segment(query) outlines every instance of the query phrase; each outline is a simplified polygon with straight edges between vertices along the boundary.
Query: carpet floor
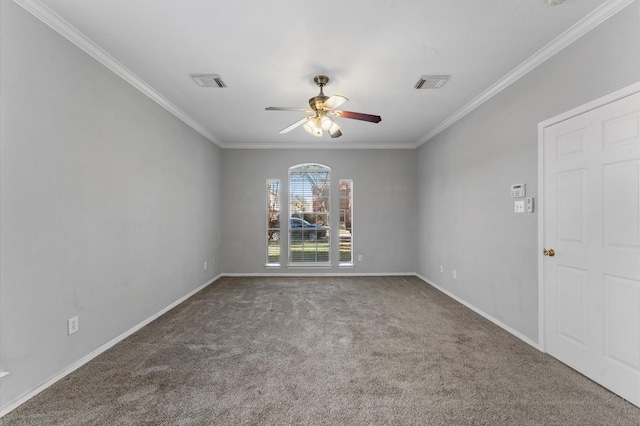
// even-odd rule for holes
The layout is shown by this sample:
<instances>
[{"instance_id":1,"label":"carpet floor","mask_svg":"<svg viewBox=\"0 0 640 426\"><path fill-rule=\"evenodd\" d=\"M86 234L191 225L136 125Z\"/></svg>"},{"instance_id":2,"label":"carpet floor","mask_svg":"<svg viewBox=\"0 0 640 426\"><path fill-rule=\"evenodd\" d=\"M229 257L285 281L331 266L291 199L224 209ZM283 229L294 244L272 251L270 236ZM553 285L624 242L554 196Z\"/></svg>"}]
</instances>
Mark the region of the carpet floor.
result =
<instances>
[{"instance_id":1,"label":"carpet floor","mask_svg":"<svg viewBox=\"0 0 640 426\"><path fill-rule=\"evenodd\" d=\"M169 312L89 362L0 419L3 425L293 425L640 425L640 409L593 382L548 355L543 354L415 277L306 277L302 278L262 277L223 277Z\"/></svg>"}]
</instances>

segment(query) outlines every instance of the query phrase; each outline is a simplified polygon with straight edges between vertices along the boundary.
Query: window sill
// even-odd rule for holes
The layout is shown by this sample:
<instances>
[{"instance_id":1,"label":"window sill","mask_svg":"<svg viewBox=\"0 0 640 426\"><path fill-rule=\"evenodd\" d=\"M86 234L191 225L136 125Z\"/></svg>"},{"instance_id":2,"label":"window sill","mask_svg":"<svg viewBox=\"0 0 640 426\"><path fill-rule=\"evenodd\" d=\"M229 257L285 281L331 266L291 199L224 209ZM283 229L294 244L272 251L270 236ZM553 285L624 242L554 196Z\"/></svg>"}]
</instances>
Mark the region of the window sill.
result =
<instances>
[{"instance_id":1,"label":"window sill","mask_svg":"<svg viewBox=\"0 0 640 426\"><path fill-rule=\"evenodd\" d=\"M288 263L287 268L292 269L331 269L332 265L329 263L324 263L320 264L314 263L301 263L299 264L289 264Z\"/></svg>"},{"instance_id":2,"label":"window sill","mask_svg":"<svg viewBox=\"0 0 640 426\"><path fill-rule=\"evenodd\" d=\"M339 268L350 269L356 268L354 267L356 266L352 263L344 263L339 265Z\"/></svg>"},{"instance_id":3,"label":"window sill","mask_svg":"<svg viewBox=\"0 0 640 426\"><path fill-rule=\"evenodd\" d=\"M281 265L279 264L267 264L263 267L265 267L265 269L281 269Z\"/></svg>"}]
</instances>

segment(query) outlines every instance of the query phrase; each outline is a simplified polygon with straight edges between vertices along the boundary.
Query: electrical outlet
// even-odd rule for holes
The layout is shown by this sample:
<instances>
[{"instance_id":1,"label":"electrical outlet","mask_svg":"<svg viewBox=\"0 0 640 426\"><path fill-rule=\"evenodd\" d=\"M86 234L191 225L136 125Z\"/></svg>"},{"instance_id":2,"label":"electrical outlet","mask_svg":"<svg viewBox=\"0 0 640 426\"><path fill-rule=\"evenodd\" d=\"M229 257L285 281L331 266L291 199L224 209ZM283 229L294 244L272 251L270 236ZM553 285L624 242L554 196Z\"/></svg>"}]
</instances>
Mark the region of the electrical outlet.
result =
<instances>
[{"instance_id":1,"label":"electrical outlet","mask_svg":"<svg viewBox=\"0 0 640 426\"><path fill-rule=\"evenodd\" d=\"M439 269L441 273L445 271L444 270L443 265L441 265L440 264Z\"/></svg>"},{"instance_id":2,"label":"electrical outlet","mask_svg":"<svg viewBox=\"0 0 640 426\"><path fill-rule=\"evenodd\" d=\"M452 274L453 279L457 279L457 272L458 271L454 270L453 269Z\"/></svg>"},{"instance_id":3,"label":"electrical outlet","mask_svg":"<svg viewBox=\"0 0 640 426\"><path fill-rule=\"evenodd\" d=\"M205 260L203 268L205 270L209 269L208 268L208 264Z\"/></svg>"},{"instance_id":4,"label":"electrical outlet","mask_svg":"<svg viewBox=\"0 0 640 426\"><path fill-rule=\"evenodd\" d=\"M358 261L362 261L363 259L363 255L358 255Z\"/></svg>"},{"instance_id":5,"label":"electrical outlet","mask_svg":"<svg viewBox=\"0 0 640 426\"><path fill-rule=\"evenodd\" d=\"M75 316L75 317L68 319L68 335L75 333L79 330L79 321L78 316Z\"/></svg>"}]
</instances>

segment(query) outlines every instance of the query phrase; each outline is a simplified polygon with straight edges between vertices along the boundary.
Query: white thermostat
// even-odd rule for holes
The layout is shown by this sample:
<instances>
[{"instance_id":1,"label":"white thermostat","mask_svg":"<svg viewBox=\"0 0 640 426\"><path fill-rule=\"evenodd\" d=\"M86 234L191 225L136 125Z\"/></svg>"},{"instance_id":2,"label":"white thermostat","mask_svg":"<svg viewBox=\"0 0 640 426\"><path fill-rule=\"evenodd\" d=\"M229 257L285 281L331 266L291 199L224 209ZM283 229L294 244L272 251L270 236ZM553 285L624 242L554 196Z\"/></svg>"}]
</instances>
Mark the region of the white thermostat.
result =
<instances>
[{"instance_id":1,"label":"white thermostat","mask_svg":"<svg viewBox=\"0 0 640 426\"><path fill-rule=\"evenodd\" d=\"M511 197L514 198L521 198L525 196L526 192L525 188L525 184L515 184L511 186Z\"/></svg>"}]
</instances>

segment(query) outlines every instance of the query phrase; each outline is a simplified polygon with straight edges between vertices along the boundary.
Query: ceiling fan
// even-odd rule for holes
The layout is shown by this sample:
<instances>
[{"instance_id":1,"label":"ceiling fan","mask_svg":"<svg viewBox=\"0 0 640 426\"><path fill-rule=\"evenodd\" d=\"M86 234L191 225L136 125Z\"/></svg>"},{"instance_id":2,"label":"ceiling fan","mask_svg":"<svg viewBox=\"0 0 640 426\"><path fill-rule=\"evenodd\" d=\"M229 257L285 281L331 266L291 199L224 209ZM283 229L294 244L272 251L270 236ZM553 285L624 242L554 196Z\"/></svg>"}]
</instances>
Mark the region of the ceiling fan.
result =
<instances>
[{"instance_id":1,"label":"ceiling fan","mask_svg":"<svg viewBox=\"0 0 640 426\"><path fill-rule=\"evenodd\" d=\"M381 116L341 110L335 109L349 100L345 97L340 95L325 96L323 92L323 87L328 83L329 79L327 76L319 75L314 77L314 81L320 88L320 94L309 99L310 108L280 107L268 107L264 110L297 111L307 112L309 115L297 121L279 132L281 134L287 133L302 124L305 130L315 136L322 137L323 131L327 131L332 138L336 138L342 135L340 128L332 117L339 117L359 120L377 123L381 121Z\"/></svg>"}]
</instances>

